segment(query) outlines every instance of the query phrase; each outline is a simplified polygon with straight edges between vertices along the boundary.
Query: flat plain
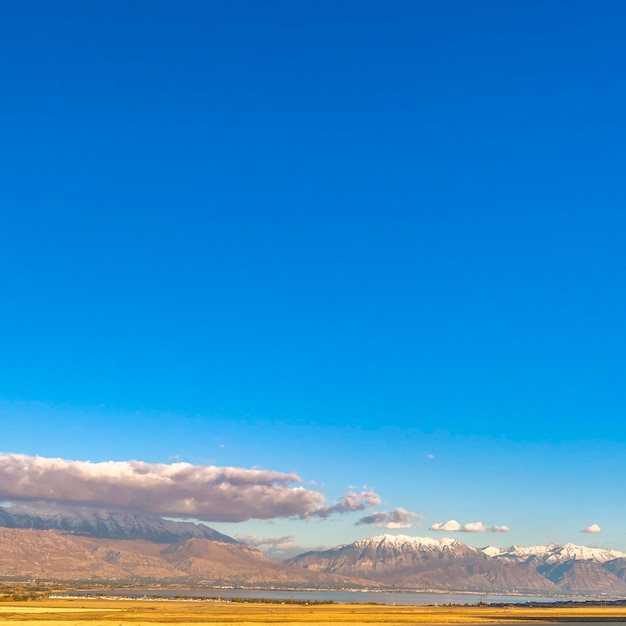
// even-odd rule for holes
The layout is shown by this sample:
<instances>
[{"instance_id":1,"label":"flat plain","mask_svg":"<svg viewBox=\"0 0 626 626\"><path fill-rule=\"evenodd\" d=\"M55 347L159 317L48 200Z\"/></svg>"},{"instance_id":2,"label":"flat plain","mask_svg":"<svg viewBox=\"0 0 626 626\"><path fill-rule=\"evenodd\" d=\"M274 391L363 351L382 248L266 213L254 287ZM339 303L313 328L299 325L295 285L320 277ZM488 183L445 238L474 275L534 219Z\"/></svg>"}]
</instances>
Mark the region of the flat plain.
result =
<instances>
[{"instance_id":1,"label":"flat plain","mask_svg":"<svg viewBox=\"0 0 626 626\"><path fill-rule=\"evenodd\" d=\"M375 624L397 625L412 624L435 624L577 622L597 622L606 621L626 623L626 607L554 607L548 608L475 606L471 607L411 606L398 606L363 604L291 604L241 603L205 601L109 600L99 599L87 600L46 599L24 602L0 602L0 621L15 626L42 626L48 624L55 626L191 626L201 624L221 626L236 624L247 626L262 624L300 625L309 624L327 624L356 626Z\"/></svg>"}]
</instances>

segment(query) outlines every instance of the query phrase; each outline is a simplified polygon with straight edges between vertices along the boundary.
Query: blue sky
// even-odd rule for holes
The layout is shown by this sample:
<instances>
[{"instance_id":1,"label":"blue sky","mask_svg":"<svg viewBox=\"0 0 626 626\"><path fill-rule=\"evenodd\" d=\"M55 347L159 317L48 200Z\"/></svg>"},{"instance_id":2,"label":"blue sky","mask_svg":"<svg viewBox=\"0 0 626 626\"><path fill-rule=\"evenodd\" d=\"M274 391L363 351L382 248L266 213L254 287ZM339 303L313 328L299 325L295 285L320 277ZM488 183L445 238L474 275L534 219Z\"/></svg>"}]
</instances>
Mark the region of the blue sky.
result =
<instances>
[{"instance_id":1,"label":"blue sky","mask_svg":"<svg viewBox=\"0 0 626 626\"><path fill-rule=\"evenodd\" d=\"M25 456L23 472L34 457L69 461L175 463L296 473L304 489L321 493L332 513L208 523L234 536L290 537L292 548L328 546L385 531L442 537L429 526L451 520L509 528L508 532L455 533L471 546L575 542L626 550L623 478L626 447L625 210L624 32L626 9L621 2L142 2L81 3L4 1L0 23L1 71L0 386L1 453ZM383 529L360 518L398 509L411 513L410 528ZM357 494L353 511L336 509L349 493ZM580 534L594 523L602 532Z\"/></svg>"}]
</instances>

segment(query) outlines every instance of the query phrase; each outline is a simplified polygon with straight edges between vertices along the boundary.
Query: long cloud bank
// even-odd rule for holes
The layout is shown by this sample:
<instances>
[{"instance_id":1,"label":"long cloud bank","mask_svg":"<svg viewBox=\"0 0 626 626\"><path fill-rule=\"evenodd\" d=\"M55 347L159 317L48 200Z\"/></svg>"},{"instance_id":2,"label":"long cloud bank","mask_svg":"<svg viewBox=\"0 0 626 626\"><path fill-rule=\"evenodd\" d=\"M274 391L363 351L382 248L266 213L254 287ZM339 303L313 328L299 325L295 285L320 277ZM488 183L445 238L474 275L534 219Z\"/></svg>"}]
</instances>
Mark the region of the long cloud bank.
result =
<instances>
[{"instance_id":1,"label":"long cloud bank","mask_svg":"<svg viewBox=\"0 0 626 626\"><path fill-rule=\"evenodd\" d=\"M191 517L213 522L236 522L255 519L328 517L332 514L360 510L380 502L380 498L372 492L345 495L333 505L324 505L325 496L319 492L299 486L301 479L296 473L228 467L202 466L179 462L170 464L152 464L135 460L129 461L90 462L0 453L0 499L23 501L45 501L68 505L122 509L170 516Z\"/></svg>"}]
</instances>

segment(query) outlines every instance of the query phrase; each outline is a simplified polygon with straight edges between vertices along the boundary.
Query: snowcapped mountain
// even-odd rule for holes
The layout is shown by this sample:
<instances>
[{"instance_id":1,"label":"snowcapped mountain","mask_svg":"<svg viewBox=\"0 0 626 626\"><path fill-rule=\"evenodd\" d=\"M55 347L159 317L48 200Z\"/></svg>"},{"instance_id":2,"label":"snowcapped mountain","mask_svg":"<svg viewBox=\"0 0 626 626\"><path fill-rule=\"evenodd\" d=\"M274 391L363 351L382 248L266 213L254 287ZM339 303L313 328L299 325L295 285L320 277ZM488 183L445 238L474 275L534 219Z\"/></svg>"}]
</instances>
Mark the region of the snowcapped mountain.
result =
<instances>
[{"instance_id":1,"label":"snowcapped mountain","mask_svg":"<svg viewBox=\"0 0 626 626\"><path fill-rule=\"evenodd\" d=\"M130 513L58 506L17 505L0 508L0 574L6 577L47 577L62 580L142 578L155 581L172 580L200 580L220 584L241 583L267 585L304 585L308 587L366 586L387 589L556 594L566 592L597 592L626 596L626 554L618 551L567 544L559 545L473 548L455 539L385 534L324 550L305 553L279 564L268 561L257 551L204 525Z\"/></svg>"},{"instance_id":2,"label":"snowcapped mountain","mask_svg":"<svg viewBox=\"0 0 626 626\"><path fill-rule=\"evenodd\" d=\"M555 550L544 560L548 563L569 561L570 560L589 560L601 563L605 563L614 559L626 557L626 553L615 550L611 550L581 546L570 543L568 543Z\"/></svg>"},{"instance_id":3,"label":"snowcapped mountain","mask_svg":"<svg viewBox=\"0 0 626 626\"><path fill-rule=\"evenodd\" d=\"M540 546L524 547L515 545L504 549L500 549L489 546L481 551L491 557L503 561L512 561L538 564L553 564L574 561L591 561L599 563L605 563L612 560L626 557L626 553L615 550L609 550L601 548L592 548L568 543L563 545L551 544Z\"/></svg>"},{"instance_id":4,"label":"snowcapped mountain","mask_svg":"<svg viewBox=\"0 0 626 626\"><path fill-rule=\"evenodd\" d=\"M295 558L300 559L309 555L324 555L328 560L339 560L344 568L349 562L353 562L358 569L362 569L370 564L373 569L380 568L384 569L384 563L390 559L403 562L413 562L417 559L423 561L433 558L459 558L467 556L482 557L479 550L470 547L457 540L446 538L435 539L427 537L413 537L405 535L396 535L384 534L365 539L358 540L350 544L341 545L322 552L310 552Z\"/></svg>"},{"instance_id":5,"label":"snowcapped mountain","mask_svg":"<svg viewBox=\"0 0 626 626\"><path fill-rule=\"evenodd\" d=\"M438 539L387 534L360 540L323 551L308 552L289 560L288 564L312 571L362 578L392 587L447 590L557 593L576 591L599 591L618 594L626 593L626 557L622 552L566 544L561 546L555 544L528 547L514 546L504 549L491 546L481 549L473 548L455 539L444 538Z\"/></svg>"},{"instance_id":6,"label":"snowcapped mountain","mask_svg":"<svg viewBox=\"0 0 626 626\"><path fill-rule=\"evenodd\" d=\"M375 546L380 550L392 550L390 551L418 549L426 551L443 552L441 553L465 549L476 550L455 539L447 538L442 538L436 539L428 537L416 537L399 534L399 535L384 534L365 539L356 541L349 545L366 548Z\"/></svg>"},{"instance_id":7,"label":"snowcapped mountain","mask_svg":"<svg viewBox=\"0 0 626 626\"><path fill-rule=\"evenodd\" d=\"M446 538L412 537L404 535L380 535L323 551L305 553L287 561L287 564L314 571L361 578L398 588L408 588L476 591L513 589L531 589L549 592L556 590L555 585L537 573L536 569L519 563L505 564L492 559L480 550L469 546L457 540Z\"/></svg>"},{"instance_id":8,"label":"snowcapped mountain","mask_svg":"<svg viewBox=\"0 0 626 626\"><path fill-rule=\"evenodd\" d=\"M498 555L502 553L502 549L492 546L488 546L480 550L488 556L491 557Z\"/></svg>"},{"instance_id":9,"label":"snowcapped mountain","mask_svg":"<svg viewBox=\"0 0 626 626\"><path fill-rule=\"evenodd\" d=\"M490 546L481 551L496 561L507 564L523 564L534 568L541 575L565 591L598 590L607 593L624 593L626 585L626 554L619 551L588 547L568 543L563 545L553 544L525 547L515 545L501 550Z\"/></svg>"}]
</instances>

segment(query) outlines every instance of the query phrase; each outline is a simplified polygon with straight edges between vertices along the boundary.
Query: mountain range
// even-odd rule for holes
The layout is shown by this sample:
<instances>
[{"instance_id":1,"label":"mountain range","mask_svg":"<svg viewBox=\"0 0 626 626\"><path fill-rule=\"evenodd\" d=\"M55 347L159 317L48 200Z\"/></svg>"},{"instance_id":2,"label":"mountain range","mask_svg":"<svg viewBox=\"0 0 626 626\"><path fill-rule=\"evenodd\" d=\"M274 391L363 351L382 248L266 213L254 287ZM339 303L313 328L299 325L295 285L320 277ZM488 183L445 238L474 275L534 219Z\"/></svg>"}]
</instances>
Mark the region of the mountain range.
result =
<instances>
[{"instance_id":1,"label":"mountain range","mask_svg":"<svg viewBox=\"0 0 626 626\"><path fill-rule=\"evenodd\" d=\"M626 594L626 553L566 544L561 546L555 544L527 548L516 546L505 549L490 547L481 549L470 547L455 539L439 539L412 537L401 535L381 535L322 551L308 552L288 560L287 564L323 573L330 573L370 580L390 587L440 590L489 591L560 593L565 592L603 592L613 594Z\"/></svg>"},{"instance_id":2,"label":"mountain range","mask_svg":"<svg viewBox=\"0 0 626 626\"><path fill-rule=\"evenodd\" d=\"M599 593L615 596L626 594L626 554L617 551L566 544L528 547L519 546L474 548L454 539L437 539L384 534L322 551L308 552L282 562L270 561L258 550L199 523L176 521L133 513L34 505L0 506L0 580L33 579L55 581L131 584L280 587L287 588L353 588L516 593L547 595Z\"/></svg>"}]
</instances>

